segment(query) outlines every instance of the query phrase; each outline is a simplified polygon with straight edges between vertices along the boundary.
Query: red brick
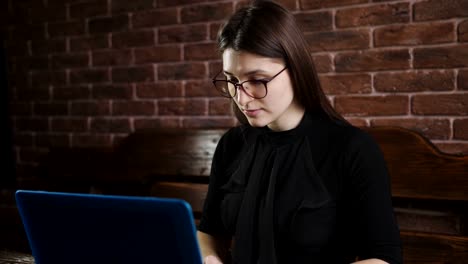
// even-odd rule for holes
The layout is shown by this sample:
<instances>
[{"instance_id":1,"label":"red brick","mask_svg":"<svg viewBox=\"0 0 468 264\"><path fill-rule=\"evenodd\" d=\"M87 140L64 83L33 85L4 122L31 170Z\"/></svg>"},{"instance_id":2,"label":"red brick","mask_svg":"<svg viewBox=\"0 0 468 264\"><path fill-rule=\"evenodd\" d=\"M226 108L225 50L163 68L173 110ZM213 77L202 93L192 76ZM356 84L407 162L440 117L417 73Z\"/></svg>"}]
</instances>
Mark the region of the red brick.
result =
<instances>
[{"instance_id":1,"label":"red brick","mask_svg":"<svg viewBox=\"0 0 468 264\"><path fill-rule=\"evenodd\" d=\"M148 27L152 28L164 25L170 25L178 23L177 16L178 18L177 8L170 8L172 9L156 10L145 12L140 12L132 16L132 26L135 28L144 28Z\"/></svg>"},{"instance_id":2,"label":"red brick","mask_svg":"<svg viewBox=\"0 0 468 264\"><path fill-rule=\"evenodd\" d=\"M370 93L372 92L371 85L371 76L367 74L353 74L351 75L347 74L345 75L322 75L319 77L322 87L324 91L327 95L348 94L355 94Z\"/></svg>"},{"instance_id":3,"label":"red brick","mask_svg":"<svg viewBox=\"0 0 468 264\"><path fill-rule=\"evenodd\" d=\"M52 118L51 123L51 130L55 132L84 132L88 130L88 122L87 118L74 118L69 117L65 118Z\"/></svg>"},{"instance_id":4,"label":"red brick","mask_svg":"<svg viewBox=\"0 0 468 264\"><path fill-rule=\"evenodd\" d=\"M377 28L374 32L374 38L375 46L385 46L408 45L412 45L433 44L451 42L455 41L455 28L453 22L444 22L442 23L412 24L408 25L394 25L386 27Z\"/></svg>"},{"instance_id":5,"label":"red brick","mask_svg":"<svg viewBox=\"0 0 468 264\"><path fill-rule=\"evenodd\" d=\"M184 59L190 61L211 60L215 60L219 58L219 55L217 51L217 45L214 43L205 43L201 44L189 44L184 46Z\"/></svg>"},{"instance_id":6,"label":"red brick","mask_svg":"<svg viewBox=\"0 0 468 264\"><path fill-rule=\"evenodd\" d=\"M16 24L27 19L29 11L27 7L27 2L19 1L12 2L10 1L2 1L3 5L6 7L2 9L4 11L1 13L6 15L7 16L2 19L2 22L7 23L9 22L11 24L15 23Z\"/></svg>"},{"instance_id":7,"label":"red brick","mask_svg":"<svg viewBox=\"0 0 468 264\"><path fill-rule=\"evenodd\" d=\"M72 102L71 105L71 115L78 116L92 116L109 115L110 113L110 102L105 100L101 100L103 101L81 102Z\"/></svg>"},{"instance_id":8,"label":"red brick","mask_svg":"<svg viewBox=\"0 0 468 264\"><path fill-rule=\"evenodd\" d=\"M182 123L183 127L186 128L229 128L235 126L236 122L235 118L233 117L192 117L188 118L183 118Z\"/></svg>"},{"instance_id":9,"label":"red brick","mask_svg":"<svg viewBox=\"0 0 468 264\"><path fill-rule=\"evenodd\" d=\"M394 126L401 127L413 130L418 132L422 134L430 139L438 139L440 140L445 139L449 139L450 135L450 121L447 119L438 119L426 118L422 119L412 118L391 118L385 118L381 119L376 119L371 121L371 126Z\"/></svg>"},{"instance_id":10,"label":"red brick","mask_svg":"<svg viewBox=\"0 0 468 264\"><path fill-rule=\"evenodd\" d=\"M468 119L455 119L453 124L454 136L453 134L454 139L467 140L468 140Z\"/></svg>"},{"instance_id":11,"label":"red brick","mask_svg":"<svg viewBox=\"0 0 468 264\"><path fill-rule=\"evenodd\" d=\"M9 39L6 40L13 42L11 43L25 42L31 39L40 40L45 40L47 36L46 35L45 31L46 33L45 25L41 24L34 24L26 23L23 21L17 23L14 27L10 29ZM49 29L51 25L56 25L51 23L49 27Z\"/></svg>"},{"instance_id":12,"label":"red brick","mask_svg":"<svg viewBox=\"0 0 468 264\"><path fill-rule=\"evenodd\" d=\"M409 72L383 73L376 74L374 78L374 87L376 91L383 92L406 92L429 91L436 91L453 90L455 86L455 77L453 71L413 71Z\"/></svg>"},{"instance_id":13,"label":"red brick","mask_svg":"<svg viewBox=\"0 0 468 264\"><path fill-rule=\"evenodd\" d=\"M419 115L468 115L468 94L430 94L428 95L414 95L412 102L412 113Z\"/></svg>"},{"instance_id":14,"label":"red brick","mask_svg":"<svg viewBox=\"0 0 468 264\"><path fill-rule=\"evenodd\" d=\"M154 81L155 77L153 66L149 65L151 66L135 66L131 67L113 68L112 71L112 78L114 82L143 82Z\"/></svg>"},{"instance_id":15,"label":"red brick","mask_svg":"<svg viewBox=\"0 0 468 264\"><path fill-rule=\"evenodd\" d=\"M95 0L93 1L73 3L72 2L69 6L69 11L71 19L72 18L78 18L82 19L87 18L104 15L108 15L108 4L107 6L108 1L106 0Z\"/></svg>"},{"instance_id":16,"label":"red brick","mask_svg":"<svg viewBox=\"0 0 468 264\"><path fill-rule=\"evenodd\" d=\"M468 1L464 0L443 0L445 1L436 0L422 1L424 2L415 3L413 7L414 16L414 20L417 21L434 20L441 19L445 19L457 17L464 17L468 16Z\"/></svg>"},{"instance_id":17,"label":"red brick","mask_svg":"<svg viewBox=\"0 0 468 264\"><path fill-rule=\"evenodd\" d=\"M125 84L115 84L111 85L93 85L92 90L92 97L96 99L132 99L133 97L133 89L131 85Z\"/></svg>"},{"instance_id":18,"label":"red brick","mask_svg":"<svg viewBox=\"0 0 468 264\"><path fill-rule=\"evenodd\" d=\"M7 74L7 78L8 82L9 93L11 93L13 98L16 96L14 96L14 92L13 90L18 88L21 89L22 89L29 86L29 80L32 78L25 78L26 75L26 77L30 77L32 76L27 74L29 73L22 73L24 74L18 73L9 73L11 74Z\"/></svg>"},{"instance_id":19,"label":"red brick","mask_svg":"<svg viewBox=\"0 0 468 264\"><path fill-rule=\"evenodd\" d=\"M151 30L146 30L144 31L136 31L124 32L116 33L112 34L112 47L119 49L130 47L151 46L155 44L154 36L154 32Z\"/></svg>"},{"instance_id":20,"label":"red brick","mask_svg":"<svg viewBox=\"0 0 468 264\"><path fill-rule=\"evenodd\" d=\"M111 136L106 134L107 135L97 134L73 134L72 137L72 147L110 147L111 145Z\"/></svg>"},{"instance_id":21,"label":"red brick","mask_svg":"<svg viewBox=\"0 0 468 264\"><path fill-rule=\"evenodd\" d=\"M160 28L159 30L158 39L159 43L176 43L193 42L205 40L208 38L207 26L205 25L195 24L197 25L192 25L176 26Z\"/></svg>"},{"instance_id":22,"label":"red brick","mask_svg":"<svg viewBox=\"0 0 468 264\"><path fill-rule=\"evenodd\" d=\"M21 68L24 67L24 69L29 70L39 70L48 69L49 67L49 60L47 56L43 55L39 55L37 56L31 56L24 58L19 58L16 60L17 64L16 66Z\"/></svg>"},{"instance_id":23,"label":"red brick","mask_svg":"<svg viewBox=\"0 0 468 264\"><path fill-rule=\"evenodd\" d=\"M295 15L295 18L300 27L302 31L307 32L322 31L331 30L333 27L333 18L331 12L316 12L312 13L299 13Z\"/></svg>"},{"instance_id":24,"label":"red brick","mask_svg":"<svg viewBox=\"0 0 468 264\"><path fill-rule=\"evenodd\" d=\"M51 57L51 63L52 67L60 69L66 68L87 67L89 64L89 55L86 53L75 53L71 54L67 54L53 55Z\"/></svg>"},{"instance_id":25,"label":"red brick","mask_svg":"<svg viewBox=\"0 0 468 264\"><path fill-rule=\"evenodd\" d=\"M458 89L461 90L468 90L468 70L460 70L458 74Z\"/></svg>"},{"instance_id":26,"label":"red brick","mask_svg":"<svg viewBox=\"0 0 468 264\"><path fill-rule=\"evenodd\" d=\"M217 39L218 33L222 25L222 23L211 23L209 27L209 34L210 32L208 39L213 40L213 41Z\"/></svg>"},{"instance_id":27,"label":"red brick","mask_svg":"<svg viewBox=\"0 0 468 264\"><path fill-rule=\"evenodd\" d=\"M218 20L222 20L226 19L230 15L231 15L233 11L233 7L232 3L228 2L226 3L205 4L197 5L193 5L182 7L181 12L181 20L183 24L197 22Z\"/></svg>"},{"instance_id":28,"label":"red brick","mask_svg":"<svg viewBox=\"0 0 468 264\"><path fill-rule=\"evenodd\" d=\"M180 80L195 79L199 79L206 78L206 69L204 63L186 63L182 64L174 64L162 65L158 66L158 76L159 80Z\"/></svg>"},{"instance_id":29,"label":"red brick","mask_svg":"<svg viewBox=\"0 0 468 264\"><path fill-rule=\"evenodd\" d=\"M85 69L79 69L70 71L69 76L71 84L72 83L97 83L108 82L109 80L109 74L107 69L92 69L89 68Z\"/></svg>"},{"instance_id":30,"label":"red brick","mask_svg":"<svg viewBox=\"0 0 468 264\"><path fill-rule=\"evenodd\" d=\"M153 115L156 113L155 108L155 103L152 101L114 101L112 105L112 114L115 115Z\"/></svg>"},{"instance_id":31,"label":"red brick","mask_svg":"<svg viewBox=\"0 0 468 264\"><path fill-rule=\"evenodd\" d=\"M70 100L89 99L90 97L90 90L88 86L83 85L81 86L61 86L57 87L57 86L52 87L53 91L53 98L57 100Z\"/></svg>"},{"instance_id":32,"label":"red brick","mask_svg":"<svg viewBox=\"0 0 468 264\"><path fill-rule=\"evenodd\" d=\"M337 11L335 16L336 22L336 27L349 27L364 26L381 25L395 23L400 23L409 22L410 14L409 3L397 3L393 4L381 4L363 7L350 8L346 9L342 9Z\"/></svg>"},{"instance_id":33,"label":"red brick","mask_svg":"<svg viewBox=\"0 0 468 264\"><path fill-rule=\"evenodd\" d=\"M46 150L35 147L36 148L33 148L23 147L19 149L18 160L18 162L27 162L25 163L32 162L36 162L46 155Z\"/></svg>"},{"instance_id":34,"label":"red brick","mask_svg":"<svg viewBox=\"0 0 468 264\"><path fill-rule=\"evenodd\" d=\"M69 42L71 52L72 51L81 51L90 50L101 49L110 48L109 43L108 36L106 35L98 35L96 36L91 36L71 38Z\"/></svg>"},{"instance_id":35,"label":"red brick","mask_svg":"<svg viewBox=\"0 0 468 264\"><path fill-rule=\"evenodd\" d=\"M287 9L291 11L293 11L297 9L296 2L296 0L278 0L277 2L281 5Z\"/></svg>"},{"instance_id":36,"label":"red brick","mask_svg":"<svg viewBox=\"0 0 468 264\"><path fill-rule=\"evenodd\" d=\"M134 121L134 126L135 130L155 129L158 128L180 128L180 122L178 117L164 117L160 118L135 118Z\"/></svg>"},{"instance_id":37,"label":"red brick","mask_svg":"<svg viewBox=\"0 0 468 264\"><path fill-rule=\"evenodd\" d=\"M60 115L68 115L68 107L67 103L49 102L35 102L33 107L35 115L40 115L44 116L53 115L55 116Z\"/></svg>"},{"instance_id":38,"label":"red brick","mask_svg":"<svg viewBox=\"0 0 468 264\"><path fill-rule=\"evenodd\" d=\"M49 23L47 29L48 34L51 38L60 37L66 37L70 36L83 35L85 32L85 25L83 21L79 20L80 21L59 22Z\"/></svg>"},{"instance_id":39,"label":"red brick","mask_svg":"<svg viewBox=\"0 0 468 264\"><path fill-rule=\"evenodd\" d=\"M25 146L33 146L35 142L35 137L34 133L28 132L25 133L21 132L17 132L13 134L13 144L18 147Z\"/></svg>"},{"instance_id":40,"label":"red brick","mask_svg":"<svg viewBox=\"0 0 468 264\"><path fill-rule=\"evenodd\" d=\"M168 100L159 100L158 105L159 115L205 115L207 111L207 104L206 100L202 99L170 99Z\"/></svg>"},{"instance_id":41,"label":"red brick","mask_svg":"<svg viewBox=\"0 0 468 264\"><path fill-rule=\"evenodd\" d=\"M139 64L144 63L168 62L181 61L181 48L176 45L167 45L163 46L158 46L146 48L139 48L134 50L135 59L135 63Z\"/></svg>"},{"instance_id":42,"label":"red brick","mask_svg":"<svg viewBox=\"0 0 468 264\"><path fill-rule=\"evenodd\" d=\"M112 0L111 5L111 9L113 14L116 13L141 10L150 9L153 7L153 0L134 0L130 1L126 0Z\"/></svg>"},{"instance_id":43,"label":"red brick","mask_svg":"<svg viewBox=\"0 0 468 264\"><path fill-rule=\"evenodd\" d=\"M435 144L440 151L446 153L463 156L461 155L468 155L468 143L462 143L456 142L458 143L444 142L436 142Z\"/></svg>"},{"instance_id":44,"label":"red brick","mask_svg":"<svg viewBox=\"0 0 468 264\"><path fill-rule=\"evenodd\" d=\"M17 117L15 121L15 127L16 127L15 131L30 131L35 132L48 131L49 129L49 123L48 118L44 117Z\"/></svg>"},{"instance_id":45,"label":"red brick","mask_svg":"<svg viewBox=\"0 0 468 264\"><path fill-rule=\"evenodd\" d=\"M130 50L107 50L105 51L97 51L92 53L92 65L95 66L107 66L126 65L131 64L132 60L132 55Z\"/></svg>"},{"instance_id":46,"label":"red brick","mask_svg":"<svg viewBox=\"0 0 468 264\"><path fill-rule=\"evenodd\" d=\"M461 45L445 47L425 48L418 48L414 49L414 68L447 68L468 67L468 44L463 44Z\"/></svg>"},{"instance_id":47,"label":"red brick","mask_svg":"<svg viewBox=\"0 0 468 264\"><path fill-rule=\"evenodd\" d=\"M90 132L107 133L127 133L131 132L130 120L127 118L91 118L90 125Z\"/></svg>"},{"instance_id":48,"label":"red brick","mask_svg":"<svg viewBox=\"0 0 468 264\"><path fill-rule=\"evenodd\" d=\"M216 74L217 74L221 71L223 66L221 61L212 61L210 62L209 63L209 72L208 74L210 79L214 78Z\"/></svg>"},{"instance_id":49,"label":"red brick","mask_svg":"<svg viewBox=\"0 0 468 264\"><path fill-rule=\"evenodd\" d=\"M49 3L45 5L39 1L29 1L29 7L30 11L27 19L33 23L39 23L57 21L62 21L66 19L66 5L63 3Z\"/></svg>"},{"instance_id":50,"label":"red brick","mask_svg":"<svg viewBox=\"0 0 468 264\"><path fill-rule=\"evenodd\" d=\"M220 96L219 92L216 90L211 80L210 78L210 80L192 81L187 81L185 84L185 96L188 97L215 97Z\"/></svg>"},{"instance_id":51,"label":"red brick","mask_svg":"<svg viewBox=\"0 0 468 264\"><path fill-rule=\"evenodd\" d=\"M155 98L176 97L180 97L183 95L182 82L155 82L157 83L143 84L137 84L136 89L136 94L138 98Z\"/></svg>"},{"instance_id":52,"label":"red brick","mask_svg":"<svg viewBox=\"0 0 468 264\"><path fill-rule=\"evenodd\" d=\"M16 166L16 172L15 170L17 184L20 186L22 185L22 180L27 179L25 180L30 179L37 176L38 172L38 168L37 163L24 163L18 162Z\"/></svg>"},{"instance_id":53,"label":"red brick","mask_svg":"<svg viewBox=\"0 0 468 264\"><path fill-rule=\"evenodd\" d=\"M32 103L27 102L11 101L10 100L8 111L9 109L9 114L11 114L13 116L21 115L22 116L32 115Z\"/></svg>"},{"instance_id":54,"label":"red brick","mask_svg":"<svg viewBox=\"0 0 468 264\"><path fill-rule=\"evenodd\" d=\"M346 120L354 126L361 127L367 127L369 126L367 121L365 119L359 118L353 118L347 117Z\"/></svg>"},{"instance_id":55,"label":"red brick","mask_svg":"<svg viewBox=\"0 0 468 264\"><path fill-rule=\"evenodd\" d=\"M306 34L305 37L309 45L309 47L312 52L323 51L346 50L355 49L365 49L369 48L370 44L369 30L347 30L345 31L331 31L310 33Z\"/></svg>"},{"instance_id":56,"label":"red brick","mask_svg":"<svg viewBox=\"0 0 468 264\"><path fill-rule=\"evenodd\" d=\"M32 40L30 44L32 53L34 55L40 54L57 53L65 52L66 50L66 43L65 39L51 39L49 40Z\"/></svg>"},{"instance_id":57,"label":"red brick","mask_svg":"<svg viewBox=\"0 0 468 264\"><path fill-rule=\"evenodd\" d=\"M211 1L216 1L214 0L158 0L157 3L157 7L168 7L179 6L195 4L199 3L203 3Z\"/></svg>"},{"instance_id":58,"label":"red brick","mask_svg":"<svg viewBox=\"0 0 468 264\"><path fill-rule=\"evenodd\" d=\"M315 65L316 71L319 73L325 73L330 72L333 70L332 65L333 63L331 58L330 55L326 54L328 55L317 55L313 56L313 60Z\"/></svg>"},{"instance_id":59,"label":"red brick","mask_svg":"<svg viewBox=\"0 0 468 264\"><path fill-rule=\"evenodd\" d=\"M20 100L46 100L50 99L51 95L50 88L47 86L42 85L40 86L36 86L29 88L21 88L17 89L17 99Z\"/></svg>"},{"instance_id":60,"label":"red brick","mask_svg":"<svg viewBox=\"0 0 468 264\"><path fill-rule=\"evenodd\" d=\"M315 9L319 9L332 7L345 6L354 5L352 4L366 3L369 1L367 0L329 0L325 1L321 0L300 0L300 5L302 10Z\"/></svg>"},{"instance_id":61,"label":"red brick","mask_svg":"<svg viewBox=\"0 0 468 264\"><path fill-rule=\"evenodd\" d=\"M342 53L335 55L335 70L338 72L369 71L387 70L398 69L405 69L409 68L409 64L410 56L408 50L379 50L377 51L369 51Z\"/></svg>"},{"instance_id":62,"label":"red brick","mask_svg":"<svg viewBox=\"0 0 468 264\"><path fill-rule=\"evenodd\" d=\"M407 96L344 96L340 97L335 97L335 107L337 111L347 116L376 116L399 115L406 115L408 112L409 101Z\"/></svg>"},{"instance_id":63,"label":"red brick","mask_svg":"<svg viewBox=\"0 0 468 264\"><path fill-rule=\"evenodd\" d=\"M25 41L13 43L13 41L10 41L11 43L6 42L5 45L6 54L9 54L9 56L25 56L29 55L29 50L27 42Z\"/></svg>"},{"instance_id":64,"label":"red brick","mask_svg":"<svg viewBox=\"0 0 468 264\"><path fill-rule=\"evenodd\" d=\"M58 85L66 84L67 80L66 73L65 71L52 71L48 70L46 71L35 71L31 72L31 85L34 86L43 85L45 84Z\"/></svg>"},{"instance_id":65,"label":"red brick","mask_svg":"<svg viewBox=\"0 0 468 264\"><path fill-rule=\"evenodd\" d=\"M233 101L227 98L213 98L209 100L208 110L209 108L209 115L232 115L232 113L231 102Z\"/></svg>"},{"instance_id":66,"label":"red brick","mask_svg":"<svg viewBox=\"0 0 468 264\"><path fill-rule=\"evenodd\" d=\"M56 133L52 134L48 133L40 133L36 135L36 139L35 141L37 146L40 147L70 147L71 145L70 137L68 134Z\"/></svg>"},{"instance_id":67,"label":"red brick","mask_svg":"<svg viewBox=\"0 0 468 264\"><path fill-rule=\"evenodd\" d=\"M458 25L458 40L461 42L468 42L468 20L466 20L462 22Z\"/></svg>"},{"instance_id":68,"label":"red brick","mask_svg":"<svg viewBox=\"0 0 468 264\"><path fill-rule=\"evenodd\" d=\"M129 19L127 15L119 15L117 16L101 18L94 18L89 20L89 22L88 29L91 34L102 33L115 32L127 30L129 27Z\"/></svg>"}]
</instances>

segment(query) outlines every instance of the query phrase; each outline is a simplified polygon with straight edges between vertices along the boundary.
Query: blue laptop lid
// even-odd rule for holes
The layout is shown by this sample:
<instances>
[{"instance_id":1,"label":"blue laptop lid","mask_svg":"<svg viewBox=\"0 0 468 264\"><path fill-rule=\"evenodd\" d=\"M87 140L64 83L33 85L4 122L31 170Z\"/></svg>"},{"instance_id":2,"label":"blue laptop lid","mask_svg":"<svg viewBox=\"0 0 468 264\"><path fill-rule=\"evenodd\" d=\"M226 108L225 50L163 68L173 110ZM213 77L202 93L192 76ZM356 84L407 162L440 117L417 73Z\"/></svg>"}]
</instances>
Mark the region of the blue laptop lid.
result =
<instances>
[{"instance_id":1,"label":"blue laptop lid","mask_svg":"<svg viewBox=\"0 0 468 264\"><path fill-rule=\"evenodd\" d=\"M18 190L16 194L17 205L29 240L33 255L37 264L112 263L167 263L196 264L201 263L201 257L196 236L196 230L190 205L185 200L165 198L117 196Z\"/></svg>"}]
</instances>

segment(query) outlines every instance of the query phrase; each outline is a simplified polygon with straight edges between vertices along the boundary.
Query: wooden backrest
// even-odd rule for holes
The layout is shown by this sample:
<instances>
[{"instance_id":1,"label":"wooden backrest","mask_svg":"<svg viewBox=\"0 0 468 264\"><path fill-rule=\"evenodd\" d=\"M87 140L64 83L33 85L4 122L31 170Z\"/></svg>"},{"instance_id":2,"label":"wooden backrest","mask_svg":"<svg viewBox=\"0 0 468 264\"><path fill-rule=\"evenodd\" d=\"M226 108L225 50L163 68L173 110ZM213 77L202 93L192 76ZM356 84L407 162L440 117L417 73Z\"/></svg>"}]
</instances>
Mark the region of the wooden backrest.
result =
<instances>
[{"instance_id":1,"label":"wooden backrest","mask_svg":"<svg viewBox=\"0 0 468 264\"><path fill-rule=\"evenodd\" d=\"M121 169L121 177L128 177L134 180L145 180L156 177L167 177L170 179L184 178L207 183L211 167L211 161L218 142L225 130L169 129L161 129L154 131L139 131L131 134L120 142L119 146L115 149L115 158L116 166Z\"/></svg>"},{"instance_id":2,"label":"wooden backrest","mask_svg":"<svg viewBox=\"0 0 468 264\"><path fill-rule=\"evenodd\" d=\"M393 197L463 201L468 201L468 156L458 156L446 154L441 152L425 138L416 132L406 129L394 127L374 127L364 129L373 136L382 150L390 173L392 185L392 193ZM114 162L121 178L143 181L152 180L156 178L179 182L188 181L202 183L207 183L211 165L211 160L218 142L225 130L219 129L207 129L203 130L191 129L161 129L156 131L142 131L131 134L116 148Z\"/></svg>"},{"instance_id":3,"label":"wooden backrest","mask_svg":"<svg viewBox=\"0 0 468 264\"><path fill-rule=\"evenodd\" d=\"M375 127L366 129L376 140L382 150L390 173L392 185L392 193L393 197L460 201L468 201L468 156L458 156L442 153L428 140L416 132L406 129L394 127Z\"/></svg>"},{"instance_id":4,"label":"wooden backrest","mask_svg":"<svg viewBox=\"0 0 468 264\"><path fill-rule=\"evenodd\" d=\"M201 212L204 198L207 190L208 176L210 172L211 160L218 142L225 130L219 129L161 129L154 131L142 131L136 132L123 139L114 152L114 168L116 172L111 174L112 180L138 181L152 183L151 195L159 195L171 197L182 197L191 203L196 215ZM407 129L392 127L375 127L364 129L373 136L382 150L390 173L392 185L392 197L401 198L459 201L468 201L468 156L458 156L441 153L426 138L415 132Z\"/></svg>"}]
</instances>

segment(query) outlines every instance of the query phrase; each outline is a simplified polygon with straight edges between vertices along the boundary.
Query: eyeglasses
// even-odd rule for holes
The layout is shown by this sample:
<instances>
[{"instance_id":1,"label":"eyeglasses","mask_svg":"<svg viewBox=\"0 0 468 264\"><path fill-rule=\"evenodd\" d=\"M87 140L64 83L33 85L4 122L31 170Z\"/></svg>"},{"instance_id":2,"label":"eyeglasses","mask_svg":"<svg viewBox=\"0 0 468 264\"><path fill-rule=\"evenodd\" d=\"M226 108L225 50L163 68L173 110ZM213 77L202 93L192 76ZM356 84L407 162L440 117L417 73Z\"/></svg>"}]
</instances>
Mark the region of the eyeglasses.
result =
<instances>
[{"instance_id":1,"label":"eyeglasses","mask_svg":"<svg viewBox=\"0 0 468 264\"><path fill-rule=\"evenodd\" d=\"M288 67L286 66L279 72L273 76L269 78L265 79L253 80L247 80L243 82L239 83L233 81L227 79L226 75L223 79L217 79L218 75L222 73L222 69L212 80L212 81L216 89L220 92L222 96L229 98L235 98L238 89L242 89L244 93L251 97L255 99L261 99L267 96L267 83L271 81L276 77L282 73Z\"/></svg>"}]
</instances>

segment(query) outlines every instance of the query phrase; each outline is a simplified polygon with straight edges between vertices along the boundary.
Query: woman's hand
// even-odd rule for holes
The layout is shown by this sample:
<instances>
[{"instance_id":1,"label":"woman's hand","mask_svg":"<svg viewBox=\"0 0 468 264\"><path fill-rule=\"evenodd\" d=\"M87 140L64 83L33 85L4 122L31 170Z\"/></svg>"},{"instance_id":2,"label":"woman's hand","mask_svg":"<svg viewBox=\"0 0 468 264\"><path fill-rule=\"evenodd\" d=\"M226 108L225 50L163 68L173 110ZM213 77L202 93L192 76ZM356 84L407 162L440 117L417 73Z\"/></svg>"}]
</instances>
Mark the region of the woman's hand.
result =
<instances>
[{"instance_id":1,"label":"woman's hand","mask_svg":"<svg viewBox=\"0 0 468 264\"><path fill-rule=\"evenodd\" d=\"M210 256L205 257L203 263L206 264L222 264L221 260L217 257L212 255L208 255Z\"/></svg>"}]
</instances>

